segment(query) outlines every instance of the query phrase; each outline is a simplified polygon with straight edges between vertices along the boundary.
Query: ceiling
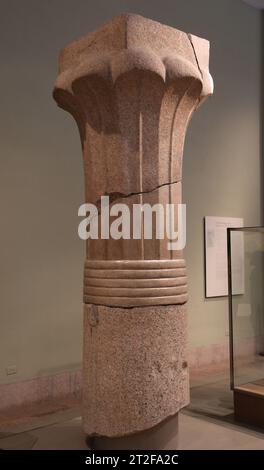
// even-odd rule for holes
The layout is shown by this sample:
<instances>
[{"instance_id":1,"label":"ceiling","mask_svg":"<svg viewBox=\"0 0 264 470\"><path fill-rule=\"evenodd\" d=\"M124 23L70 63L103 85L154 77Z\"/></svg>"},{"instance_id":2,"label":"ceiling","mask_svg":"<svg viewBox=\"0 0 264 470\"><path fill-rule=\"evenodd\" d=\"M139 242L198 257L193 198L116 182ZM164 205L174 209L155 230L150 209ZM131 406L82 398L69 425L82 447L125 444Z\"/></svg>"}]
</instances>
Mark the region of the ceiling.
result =
<instances>
[{"instance_id":1,"label":"ceiling","mask_svg":"<svg viewBox=\"0 0 264 470\"><path fill-rule=\"evenodd\" d=\"M264 9L264 0L242 0L246 3L250 5L259 9Z\"/></svg>"}]
</instances>

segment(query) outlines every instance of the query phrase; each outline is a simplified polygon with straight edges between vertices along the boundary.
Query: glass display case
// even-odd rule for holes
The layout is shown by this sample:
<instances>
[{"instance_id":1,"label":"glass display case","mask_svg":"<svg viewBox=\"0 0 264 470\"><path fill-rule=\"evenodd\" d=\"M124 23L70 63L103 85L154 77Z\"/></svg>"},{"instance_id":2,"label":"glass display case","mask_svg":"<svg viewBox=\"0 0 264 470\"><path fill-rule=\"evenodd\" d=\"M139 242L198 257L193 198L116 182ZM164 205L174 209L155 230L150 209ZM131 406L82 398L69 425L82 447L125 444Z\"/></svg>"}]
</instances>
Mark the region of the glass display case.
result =
<instances>
[{"instance_id":1,"label":"glass display case","mask_svg":"<svg viewBox=\"0 0 264 470\"><path fill-rule=\"evenodd\" d=\"M253 227L249 228L228 228L228 267L229 301L230 343L230 359L231 387L234 392L234 410L236 419L260 426L264 426L264 227Z\"/></svg>"}]
</instances>

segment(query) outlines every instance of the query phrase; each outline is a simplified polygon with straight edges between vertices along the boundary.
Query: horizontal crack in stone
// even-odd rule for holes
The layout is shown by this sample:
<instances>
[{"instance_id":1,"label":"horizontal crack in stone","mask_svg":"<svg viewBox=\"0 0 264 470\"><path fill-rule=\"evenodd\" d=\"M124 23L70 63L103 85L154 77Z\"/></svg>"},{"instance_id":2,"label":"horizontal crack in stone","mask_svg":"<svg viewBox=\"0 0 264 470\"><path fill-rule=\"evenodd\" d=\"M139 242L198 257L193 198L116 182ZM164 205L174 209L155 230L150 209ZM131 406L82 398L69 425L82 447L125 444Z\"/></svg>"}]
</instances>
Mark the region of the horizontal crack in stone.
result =
<instances>
[{"instance_id":1,"label":"horizontal crack in stone","mask_svg":"<svg viewBox=\"0 0 264 470\"><path fill-rule=\"evenodd\" d=\"M108 207L115 201L122 199L127 199L134 196L139 195L148 194L156 191L164 187L173 185L181 182L181 180L176 180L168 183L164 183L152 189L139 192L133 192L126 194L119 192L104 193L104 195L99 198L95 203L98 213L90 218L90 222L95 218L97 218L101 213L101 197L106 196L110 197L109 198L109 204L103 205L104 208Z\"/></svg>"},{"instance_id":2,"label":"horizontal crack in stone","mask_svg":"<svg viewBox=\"0 0 264 470\"><path fill-rule=\"evenodd\" d=\"M148 194L158 190L166 186L170 186L181 182L181 180L177 180L172 182L166 183L164 183L152 189L138 192L133 192L126 194L120 192L116 192L106 193L103 195L109 197L109 202L110 204L116 200L128 198L139 195ZM95 205L98 207L98 206L101 202L101 198L97 200Z\"/></svg>"}]
</instances>

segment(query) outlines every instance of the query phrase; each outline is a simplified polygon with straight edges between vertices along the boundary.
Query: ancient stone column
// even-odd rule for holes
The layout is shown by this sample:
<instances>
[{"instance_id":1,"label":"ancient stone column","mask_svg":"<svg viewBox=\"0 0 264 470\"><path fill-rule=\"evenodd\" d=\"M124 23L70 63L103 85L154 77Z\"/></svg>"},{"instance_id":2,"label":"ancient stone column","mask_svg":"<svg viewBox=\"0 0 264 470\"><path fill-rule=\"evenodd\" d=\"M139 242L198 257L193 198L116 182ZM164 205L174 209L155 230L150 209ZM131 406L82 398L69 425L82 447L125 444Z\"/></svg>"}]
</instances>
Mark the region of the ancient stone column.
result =
<instances>
[{"instance_id":1,"label":"ancient stone column","mask_svg":"<svg viewBox=\"0 0 264 470\"><path fill-rule=\"evenodd\" d=\"M88 239L84 273L83 423L86 435L113 438L132 435L161 426L170 417L176 416L180 409L189 403L188 367L186 349L186 313L187 291L186 264L181 250L170 250L168 243L170 237L158 238L155 223L151 238L145 238L143 228L139 233L137 223L132 224L137 237L108 238L109 229L100 217L102 211L110 211L114 204L125 204L132 210L133 204L175 204L175 214L171 213L172 223L177 229L177 204L181 203L182 158L185 133L192 114L201 102L212 93L212 80L208 70L209 56L209 43L205 40L133 14L123 14L64 48L60 54L58 79L55 84L54 97L58 104L73 115L79 128L83 151L86 202L95 204L98 210L99 239ZM109 219L116 220L119 213L116 208ZM109 196L104 201L105 206L101 206L101 196ZM145 214L142 210L140 217L143 226Z\"/></svg>"}]
</instances>

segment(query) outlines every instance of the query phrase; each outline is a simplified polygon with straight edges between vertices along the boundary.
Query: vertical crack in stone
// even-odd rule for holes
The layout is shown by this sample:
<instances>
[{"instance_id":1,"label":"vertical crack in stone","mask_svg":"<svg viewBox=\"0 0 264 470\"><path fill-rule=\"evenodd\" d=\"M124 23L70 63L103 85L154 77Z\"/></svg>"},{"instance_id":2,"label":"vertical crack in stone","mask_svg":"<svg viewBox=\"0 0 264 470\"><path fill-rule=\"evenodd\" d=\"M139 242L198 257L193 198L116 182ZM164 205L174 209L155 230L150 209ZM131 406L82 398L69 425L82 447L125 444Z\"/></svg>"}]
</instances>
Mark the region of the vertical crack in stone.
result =
<instances>
[{"instance_id":1,"label":"vertical crack in stone","mask_svg":"<svg viewBox=\"0 0 264 470\"><path fill-rule=\"evenodd\" d=\"M190 33L189 35L188 33L187 36L189 40L194 53L195 58L197 65L198 68L200 72L202 80L203 80L203 73L199 63L198 57L193 43L191 37Z\"/></svg>"},{"instance_id":2,"label":"vertical crack in stone","mask_svg":"<svg viewBox=\"0 0 264 470\"><path fill-rule=\"evenodd\" d=\"M98 309L95 305L91 305L91 314L89 318L90 334L92 336L93 327L94 329L99 323L99 316Z\"/></svg>"}]
</instances>

